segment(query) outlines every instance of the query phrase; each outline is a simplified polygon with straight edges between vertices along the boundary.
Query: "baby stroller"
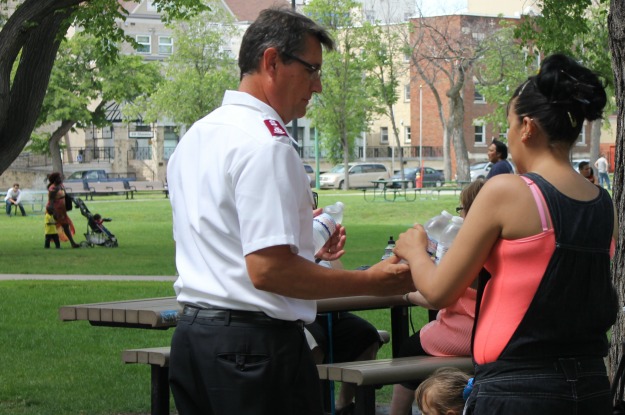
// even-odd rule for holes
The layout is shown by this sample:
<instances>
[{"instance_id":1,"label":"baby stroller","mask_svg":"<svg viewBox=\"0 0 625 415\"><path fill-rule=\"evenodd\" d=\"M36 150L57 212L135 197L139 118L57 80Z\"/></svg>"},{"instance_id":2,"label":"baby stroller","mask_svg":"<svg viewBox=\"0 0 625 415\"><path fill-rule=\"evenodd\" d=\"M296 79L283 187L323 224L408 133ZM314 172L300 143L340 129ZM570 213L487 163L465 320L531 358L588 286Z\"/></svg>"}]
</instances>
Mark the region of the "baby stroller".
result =
<instances>
[{"instance_id":1,"label":"baby stroller","mask_svg":"<svg viewBox=\"0 0 625 415\"><path fill-rule=\"evenodd\" d=\"M112 220L108 218L101 219L98 215L93 215L89 210L82 199L78 198L74 198L74 204L79 208L81 213L87 220L87 231L85 234L86 241L81 242L81 246L85 247L87 246L92 247L96 245L107 247L118 247L118 242L115 236L104 226L102 222L108 222Z\"/></svg>"}]
</instances>

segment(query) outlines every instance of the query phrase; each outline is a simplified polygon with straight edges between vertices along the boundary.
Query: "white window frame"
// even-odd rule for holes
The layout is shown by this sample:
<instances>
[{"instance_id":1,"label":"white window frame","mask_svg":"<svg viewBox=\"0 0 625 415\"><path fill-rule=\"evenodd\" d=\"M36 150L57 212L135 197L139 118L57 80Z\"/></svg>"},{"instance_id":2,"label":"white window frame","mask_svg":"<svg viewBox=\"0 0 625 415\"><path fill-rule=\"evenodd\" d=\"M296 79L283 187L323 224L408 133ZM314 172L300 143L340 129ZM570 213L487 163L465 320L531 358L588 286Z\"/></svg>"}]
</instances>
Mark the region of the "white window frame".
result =
<instances>
[{"instance_id":1,"label":"white window frame","mask_svg":"<svg viewBox=\"0 0 625 415\"><path fill-rule=\"evenodd\" d=\"M407 144L411 144L411 127L409 126L405 126L404 129L404 143Z\"/></svg>"},{"instance_id":2,"label":"white window frame","mask_svg":"<svg viewBox=\"0 0 625 415\"><path fill-rule=\"evenodd\" d=\"M410 83L404 85L404 102L410 102L411 97L410 96Z\"/></svg>"},{"instance_id":3,"label":"white window frame","mask_svg":"<svg viewBox=\"0 0 625 415\"><path fill-rule=\"evenodd\" d=\"M388 144L389 142L389 134L388 127L380 127L380 143L383 144Z\"/></svg>"},{"instance_id":4,"label":"white window frame","mask_svg":"<svg viewBox=\"0 0 625 415\"><path fill-rule=\"evenodd\" d=\"M474 124L474 144L479 145L485 145L486 143L486 135L485 126L482 124ZM481 140L478 140L478 137L481 137Z\"/></svg>"},{"instance_id":5,"label":"white window frame","mask_svg":"<svg viewBox=\"0 0 625 415\"><path fill-rule=\"evenodd\" d=\"M173 54L174 48L174 40L172 36L159 36L158 39L158 47L159 55L169 55ZM165 40L169 40L169 44L162 41ZM167 47L170 51L164 51Z\"/></svg>"},{"instance_id":6,"label":"white window frame","mask_svg":"<svg viewBox=\"0 0 625 415\"><path fill-rule=\"evenodd\" d=\"M586 121L584 121L581 132L580 133L575 143L576 146L584 146L587 144L586 139L586 128L587 126Z\"/></svg>"},{"instance_id":7,"label":"white window frame","mask_svg":"<svg viewBox=\"0 0 625 415\"><path fill-rule=\"evenodd\" d=\"M148 35L144 34L140 34L142 35L136 35L135 40L138 44L142 46L147 47L148 51L144 51L137 49L137 53L144 54L151 54L152 49L151 46L151 37L148 33ZM140 40L140 38L144 38L148 41L147 42L144 40Z\"/></svg>"}]
</instances>

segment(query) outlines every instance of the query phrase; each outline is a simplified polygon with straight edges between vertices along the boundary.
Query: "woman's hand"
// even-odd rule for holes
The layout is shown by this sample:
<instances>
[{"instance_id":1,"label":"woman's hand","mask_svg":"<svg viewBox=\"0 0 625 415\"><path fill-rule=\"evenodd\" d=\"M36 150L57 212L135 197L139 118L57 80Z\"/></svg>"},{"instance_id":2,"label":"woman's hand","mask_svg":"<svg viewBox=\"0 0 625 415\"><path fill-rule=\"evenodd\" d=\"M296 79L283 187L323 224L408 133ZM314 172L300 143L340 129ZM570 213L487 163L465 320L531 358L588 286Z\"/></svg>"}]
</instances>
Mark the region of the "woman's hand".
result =
<instances>
[{"instance_id":1,"label":"woman's hand","mask_svg":"<svg viewBox=\"0 0 625 415\"><path fill-rule=\"evenodd\" d=\"M413 228L411 228L400 234L399 238L396 242L395 247L393 251L395 255L410 262L410 258L414 258L414 256L427 251L428 238L424 228L419 224L415 224Z\"/></svg>"}]
</instances>

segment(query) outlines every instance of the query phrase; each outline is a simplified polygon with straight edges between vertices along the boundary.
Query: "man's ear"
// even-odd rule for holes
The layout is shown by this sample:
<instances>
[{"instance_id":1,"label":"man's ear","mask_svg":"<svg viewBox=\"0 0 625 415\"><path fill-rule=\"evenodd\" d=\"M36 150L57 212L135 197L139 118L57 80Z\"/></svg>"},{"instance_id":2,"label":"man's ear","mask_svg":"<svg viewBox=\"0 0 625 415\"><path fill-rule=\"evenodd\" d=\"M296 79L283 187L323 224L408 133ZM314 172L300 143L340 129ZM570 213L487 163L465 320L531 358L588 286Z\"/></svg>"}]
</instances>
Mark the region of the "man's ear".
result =
<instances>
[{"instance_id":1,"label":"man's ear","mask_svg":"<svg viewBox=\"0 0 625 415\"><path fill-rule=\"evenodd\" d=\"M276 71L279 59L280 59L279 54L276 48L271 47L266 49L263 54L263 59L261 63L262 69L268 73L273 75Z\"/></svg>"}]
</instances>

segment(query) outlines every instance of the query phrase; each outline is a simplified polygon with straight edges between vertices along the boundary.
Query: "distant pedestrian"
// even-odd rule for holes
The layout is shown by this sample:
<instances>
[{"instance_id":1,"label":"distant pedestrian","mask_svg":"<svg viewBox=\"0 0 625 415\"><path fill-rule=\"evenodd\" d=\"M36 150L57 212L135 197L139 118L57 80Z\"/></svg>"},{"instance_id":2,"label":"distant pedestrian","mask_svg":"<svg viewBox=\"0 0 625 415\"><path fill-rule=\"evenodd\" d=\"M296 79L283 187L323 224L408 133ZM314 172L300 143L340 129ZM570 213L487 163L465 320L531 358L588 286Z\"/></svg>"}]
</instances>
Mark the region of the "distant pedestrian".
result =
<instances>
[{"instance_id":1,"label":"distant pedestrian","mask_svg":"<svg viewBox=\"0 0 625 415\"><path fill-rule=\"evenodd\" d=\"M583 161L579 163L578 168L579 173L581 174L592 183L596 183L596 178L595 178L593 170L588 161Z\"/></svg>"},{"instance_id":2,"label":"distant pedestrian","mask_svg":"<svg viewBox=\"0 0 625 415\"><path fill-rule=\"evenodd\" d=\"M15 183L11 188L7 190L5 199L6 209L6 214L10 216L12 208L15 205L20 209L22 216L26 216L25 210L21 202L22 194L19 183Z\"/></svg>"},{"instance_id":3,"label":"distant pedestrian","mask_svg":"<svg viewBox=\"0 0 625 415\"><path fill-rule=\"evenodd\" d=\"M54 217L54 209L49 205L46 209L44 222L45 238L45 243L44 247L47 249L50 248L50 241L54 241L55 246L58 250L60 247L60 239L58 234L56 225L56 221Z\"/></svg>"},{"instance_id":4,"label":"distant pedestrian","mask_svg":"<svg viewBox=\"0 0 625 415\"><path fill-rule=\"evenodd\" d=\"M487 154L490 162L493 164L487 176L487 179L500 174L509 174L514 173L514 169L510 163L507 159L508 155L508 148L506 144L498 140L493 139L491 144L489 145Z\"/></svg>"},{"instance_id":5,"label":"distant pedestrian","mask_svg":"<svg viewBox=\"0 0 625 415\"><path fill-rule=\"evenodd\" d=\"M604 154L602 153L595 163L595 166L597 169L599 177L599 184L601 187L605 187L604 184L607 184L607 189L611 191L611 185L608 172L609 168L609 164Z\"/></svg>"}]
</instances>

